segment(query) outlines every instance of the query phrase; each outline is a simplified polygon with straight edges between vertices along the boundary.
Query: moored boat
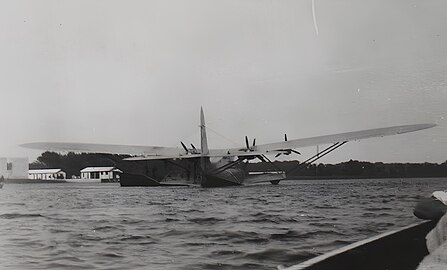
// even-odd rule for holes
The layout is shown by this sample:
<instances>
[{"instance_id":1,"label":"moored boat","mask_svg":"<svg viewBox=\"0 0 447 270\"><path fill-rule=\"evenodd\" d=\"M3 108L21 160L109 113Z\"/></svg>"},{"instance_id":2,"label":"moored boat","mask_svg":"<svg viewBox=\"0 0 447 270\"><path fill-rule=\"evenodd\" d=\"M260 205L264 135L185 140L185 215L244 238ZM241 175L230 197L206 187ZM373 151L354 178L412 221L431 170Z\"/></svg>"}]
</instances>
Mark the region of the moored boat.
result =
<instances>
[{"instance_id":1,"label":"moored boat","mask_svg":"<svg viewBox=\"0 0 447 270\"><path fill-rule=\"evenodd\" d=\"M313 258L309 260L293 266L287 267L279 267L280 269L289 270L336 270L340 269L347 270L415 270L425 256L429 253L426 246L426 235L436 226L436 221L422 221L396 230L380 234L376 236L360 241Z\"/></svg>"}]
</instances>

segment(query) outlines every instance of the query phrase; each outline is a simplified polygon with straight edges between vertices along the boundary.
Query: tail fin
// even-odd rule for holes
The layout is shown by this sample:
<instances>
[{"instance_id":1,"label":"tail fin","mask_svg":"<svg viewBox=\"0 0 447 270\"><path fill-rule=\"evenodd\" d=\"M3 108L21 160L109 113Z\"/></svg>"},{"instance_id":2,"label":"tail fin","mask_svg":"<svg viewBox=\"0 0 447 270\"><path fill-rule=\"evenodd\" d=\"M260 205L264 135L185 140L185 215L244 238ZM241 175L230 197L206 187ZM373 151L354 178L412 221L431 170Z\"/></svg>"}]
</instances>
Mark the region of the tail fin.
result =
<instances>
[{"instance_id":1,"label":"tail fin","mask_svg":"<svg viewBox=\"0 0 447 270\"><path fill-rule=\"evenodd\" d=\"M203 109L201 106L200 118L200 122L201 138L201 154L204 155L208 155L209 153L209 151L207 141L206 132L205 121Z\"/></svg>"}]
</instances>

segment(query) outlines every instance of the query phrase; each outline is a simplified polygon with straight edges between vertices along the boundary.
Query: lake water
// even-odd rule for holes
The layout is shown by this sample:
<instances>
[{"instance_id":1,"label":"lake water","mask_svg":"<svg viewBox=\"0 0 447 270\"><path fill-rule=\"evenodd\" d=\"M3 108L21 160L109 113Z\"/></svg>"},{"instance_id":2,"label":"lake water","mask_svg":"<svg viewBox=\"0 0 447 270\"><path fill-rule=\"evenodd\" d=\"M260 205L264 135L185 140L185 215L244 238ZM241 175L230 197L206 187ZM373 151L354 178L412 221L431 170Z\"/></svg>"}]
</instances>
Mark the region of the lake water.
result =
<instances>
[{"instance_id":1,"label":"lake water","mask_svg":"<svg viewBox=\"0 0 447 270\"><path fill-rule=\"evenodd\" d=\"M263 185L208 189L193 187L122 188L117 184L6 184L0 192L0 269L213 269L275 269L279 265L292 265L328 251L377 234L416 222L412 210L418 198L429 195L433 190L443 190L447 188L447 179L432 179L329 180L281 182L279 186Z\"/></svg>"}]
</instances>

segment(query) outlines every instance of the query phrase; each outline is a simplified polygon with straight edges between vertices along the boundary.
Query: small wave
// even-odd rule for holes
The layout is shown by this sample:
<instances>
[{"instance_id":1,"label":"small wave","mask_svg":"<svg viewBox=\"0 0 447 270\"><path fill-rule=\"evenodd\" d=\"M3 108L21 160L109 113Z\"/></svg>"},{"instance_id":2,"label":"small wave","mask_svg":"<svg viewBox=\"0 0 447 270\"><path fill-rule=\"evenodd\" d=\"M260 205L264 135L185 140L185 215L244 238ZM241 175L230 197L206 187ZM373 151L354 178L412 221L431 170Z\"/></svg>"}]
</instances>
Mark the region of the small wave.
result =
<instances>
[{"instance_id":1,"label":"small wave","mask_svg":"<svg viewBox=\"0 0 447 270\"><path fill-rule=\"evenodd\" d=\"M194 218L188 219L188 221L202 225L212 225L217 223L223 221L223 219L220 219L212 217L207 217L205 218Z\"/></svg>"},{"instance_id":2,"label":"small wave","mask_svg":"<svg viewBox=\"0 0 447 270\"><path fill-rule=\"evenodd\" d=\"M114 253L110 252L106 253L101 253L98 255L110 258L123 258L124 256Z\"/></svg>"},{"instance_id":3,"label":"small wave","mask_svg":"<svg viewBox=\"0 0 447 270\"><path fill-rule=\"evenodd\" d=\"M122 223L127 225L134 224L144 223L148 221L142 220L136 220L128 219L124 219L120 221L122 222Z\"/></svg>"},{"instance_id":4,"label":"small wave","mask_svg":"<svg viewBox=\"0 0 447 270\"><path fill-rule=\"evenodd\" d=\"M26 204L24 203L0 203L0 205L5 206L26 206Z\"/></svg>"},{"instance_id":5,"label":"small wave","mask_svg":"<svg viewBox=\"0 0 447 270\"><path fill-rule=\"evenodd\" d=\"M260 212L250 216L256 218L251 220L245 220L248 222L262 223L263 222L270 222L278 224L280 224L288 222L297 222L297 219L293 218L295 217L290 217L277 215L273 215Z\"/></svg>"},{"instance_id":6,"label":"small wave","mask_svg":"<svg viewBox=\"0 0 447 270\"><path fill-rule=\"evenodd\" d=\"M298 238L303 238L303 235L305 234L300 234L295 231L288 231L284 233L280 233L272 234L270 235L270 239L279 240L283 239Z\"/></svg>"},{"instance_id":7,"label":"small wave","mask_svg":"<svg viewBox=\"0 0 447 270\"><path fill-rule=\"evenodd\" d=\"M178 236L187 234L189 232L173 229L168 231L167 231L160 234L159 236L164 237Z\"/></svg>"},{"instance_id":8,"label":"small wave","mask_svg":"<svg viewBox=\"0 0 447 270\"><path fill-rule=\"evenodd\" d=\"M392 210L392 208L390 207L368 207L370 208L366 208L365 210L370 211L377 211L388 210Z\"/></svg>"},{"instance_id":9,"label":"small wave","mask_svg":"<svg viewBox=\"0 0 447 270\"><path fill-rule=\"evenodd\" d=\"M309 222L311 223L307 223L311 226L321 227L324 228L332 227L337 223L321 222Z\"/></svg>"},{"instance_id":10,"label":"small wave","mask_svg":"<svg viewBox=\"0 0 447 270\"><path fill-rule=\"evenodd\" d=\"M117 227L113 226L106 225L104 226L94 227L93 230L98 231L111 231L117 229Z\"/></svg>"},{"instance_id":11,"label":"small wave","mask_svg":"<svg viewBox=\"0 0 447 270\"><path fill-rule=\"evenodd\" d=\"M258 261L273 260L277 262L288 263L293 262L300 261L316 256L317 254L307 251L293 252L287 249L264 249L266 250L251 253L247 253L244 257L250 259L256 260Z\"/></svg>"},{"instance_id":12,"label":"small wave","mask_svg":"<svg viewBox=\"0 0 447 270\"><path fill-rule=\"evenodd\" d=\"M372 218L384 217L391 216L391 214L380 212L366 212L362 214L362 217L367 217L369 218L374 217Z\"/></svg>"},{"instance_id":13,"label":"small wave","mask_svg":"<svg viewBox=\"0 0 447 270\"><path fill-rule=\"evenodd\" d=\"M44 217L43 215L39 214L29 214L11 213L8 213L0 215L0 218L8 219L25 218L31 218L40 217Z\"/></svg>"},{"instance_id":14,"label":"small wave","mask_svg":"<svg viewBox=\"0 0 447 270\"><path fill-rule=\"evenodd\" d=\"M212 257L213 256L232 256L244 254L244 252L237 250L218 250L211 252Z\"/></svg>"},{"instance_id":15,"label":"small wave","mask_svg":"<svg viewBox=\"0 0 447 270\"><path fill-rule=\"evenodd\" d=\"M205 211L192 208L190 209L181 209L177 212L186 213L191 213L196 212L201 213L205 213Z\"/></svg>"},{"instance_id":16,"label":"small wave","mask_svg":"<svg viewBox=\"0 0 447 270\"><path fill-rule=\"evenodd\" d=\"M51 228L50 227L49 232L54 233L68 233L71 231L62 229L56 228L58 229Z\"/></svg>"},{"instance_id":17,"label":"small wave","mask_svg":"<svg viewBox=\"0 0 447 270\"><path fill-rule=\"evenodd\" d=\"M374 223L375 226L380 227L384 227L389 228L395 225L395 223L389 222L377 222L379 223Z\"/></svg>"},{"instance_id":18,"label":"small wave","mask_svg":"<svg viewBox=\"0 0 447 270\"><path fill-rule=\"evenodd\" d=\"M52 258L47 259L47 261L51 262L55 261L60 262L60 261L73 262L84 262L84 260L78 257L74 256L69 256L61 255L63 256L59 256Z\"/></svg>"},{"instance_id":19,"label":"small wave","mask_svg":"<svg viewBox=\"0 0 447 270\"><path fill-rule=\"evenodd\" d=\"M344 246L352 243L352 241L345 240L341 240L339 239L340 240L335 240L330 243L331 245L338 246Z\"/></svg>"},{"instance_id":20,"label":"small wave","mask_svg":"<svg viewBox=\"0 0 447 270\"><path fill-rule=\"evenodd\" d=\"M152 239L152 237L147 235L146 236L138 235L129 235L127 236L122 237L121 236L120 241L128 241L143 240Z\"/></svg>"},{"instance_id":21,"label":"small wave","mask_svg":"<svg viewBox=\"0 0 447 270\"><path fill-rule=\"evenodd\" d=\"M181 219L171 218L165 218L165 222L174 222L181 221Z\"/></svg>"},{"instance_id":22,"label":"small wave","mask_svg":"<svg viewBox=\"0 0 447 270\"><path fill-rule=\"evenodd\" d=\"M77 242L90 241L99 241L103 240L103 238L98 236L95 236L87 234L73 234L72 236L75 241L75 242L71 243L71 244L75 245L79 244Z\"/></svg>"},{"instance_id":23,"label":"small wave","mask_svg":"<svg viewBox=\"0 0 447 270\"><path fill-rule=\"evenodd\" d=\"M320 209L338 209L341 208L333 205L328 204L324 204L322 205L316 205L315 208Z\"/></svg>"},{"instance_id":24,"label":"small wave","mask_svg":"<svg viewBox=\"0 0 447 270\"><path fill-rule=\"evenodd\" d=\"M193 247L198 246L205 246L206 244L207 243L199 242L187 242L189 243L184 243L185 246L191 246Z\"/></svg>"},{"instance_id":25,"label":"small wave","mask_svg":"<svg viewBox=\"0 0 447 270\"><path fill-rule=\"evenodd\" d=\"M265 265L261 264L251 263L245 263L238 265L239 264L219 263L202 263L200 264L195 264L187 265L183 268L181 269L198 269L215 270L213 269L220 270L237 270L256 269L265 269Z\"/></svg>"},{"instance_id":26,"label":"small wave","mask_svg":"<svg viewBox=\"0 0 447 270\"><path fill-rule=\"evenodd\" d=\"M300 233L295 231L288 231L285 233L272 234L270 235L270 239L275 240L288 240L301 239L312 238L318 236L326 235L337 236L342 236L345 234L336 231L334 230L329 231L321 230L316 230L318 231L313 231Z\"/></svg>"},{"instance_id":27,"label":"small wave","mask_svg":"<svg viewBox=\"0 0 447 270\"><path fill-rule=\"evenodd\" d=\"M377 234L379 230L370 228L364 227L366 228L360 228L356 230L354 231L356 231L360 234L365 234L370 235Z\"/></svg>"},{"instance_id":28,"label":"small wave","mask_svg":"<svg viewBox=\"0 0 447 270\"><path fill-rule=\"evenodd\" d=\"M238 231L231 231L225 230L227 231L214 232L216 231L208 232L202 232L201 237L209 238L213 238L214 241L219 242L226 242L228 241L234 244L243 244L250 243L259 244L268 242L269 240L267 236L256 232Z\"/></svg>"},{"instance_id":29,"label":"small wave","mask_svg":"<svg viewBox=\"0 0 447 270\"><path fill-rule=\"evenodd\" d=\"M45 269L66 269L73 268L73 266L72 264L56 263L50 263L45 265ZM83 269L78 266L76 266L77 268L81 269ZM86 269L88 268L83 268Z\"/></svg>"}]
</instances>

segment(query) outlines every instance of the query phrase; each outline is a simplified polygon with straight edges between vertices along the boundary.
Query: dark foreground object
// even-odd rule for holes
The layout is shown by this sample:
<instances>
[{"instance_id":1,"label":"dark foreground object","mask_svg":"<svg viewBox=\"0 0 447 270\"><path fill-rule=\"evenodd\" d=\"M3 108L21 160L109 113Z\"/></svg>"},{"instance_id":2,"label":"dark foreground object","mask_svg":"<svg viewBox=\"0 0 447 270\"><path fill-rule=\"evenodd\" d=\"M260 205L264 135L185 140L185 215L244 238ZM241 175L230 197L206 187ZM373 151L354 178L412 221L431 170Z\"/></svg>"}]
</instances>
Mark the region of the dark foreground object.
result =
<instances>
[{"instance_id":1,"label":"dark foreground object","mask_svg":"<svg viewBox=\"0 0 447 270\"><path fill-rule=\"evenodd\" d=\"M433 197L427 197L429 198L424 198L419 201L415 207L414 212L413 212L415 216L421 219L430 220L438 220L445 214L447 210L447 206L437 199Z\"/></svg>"},{"instance_id":2,"label":"dark foreground object","mask_svg":"<svg viewBox=\"0 0 447 270\"><path fill-rule=\"evenodd\" d=\"M138 174L122 173L120 177L120 185L123 187L148 187L169 186L189 186L186 184L163 183L162 183L154 179L147 176Z\"/></svg>"},{"instance_id":3,"label":"dark foreground object","mask_svg":"<svg viewBox=\"0 0 447 270\"><path fill-rule=\"evenodd\" d=\"M425 237L429 231L435 227L437 221L424 221L424 222L411 225L398 230L389 232L364 240L316 257L300 264L285 269L288 270L384 270L415 270L424 257L428 254Z\"/></svg>"}]
</instances>

